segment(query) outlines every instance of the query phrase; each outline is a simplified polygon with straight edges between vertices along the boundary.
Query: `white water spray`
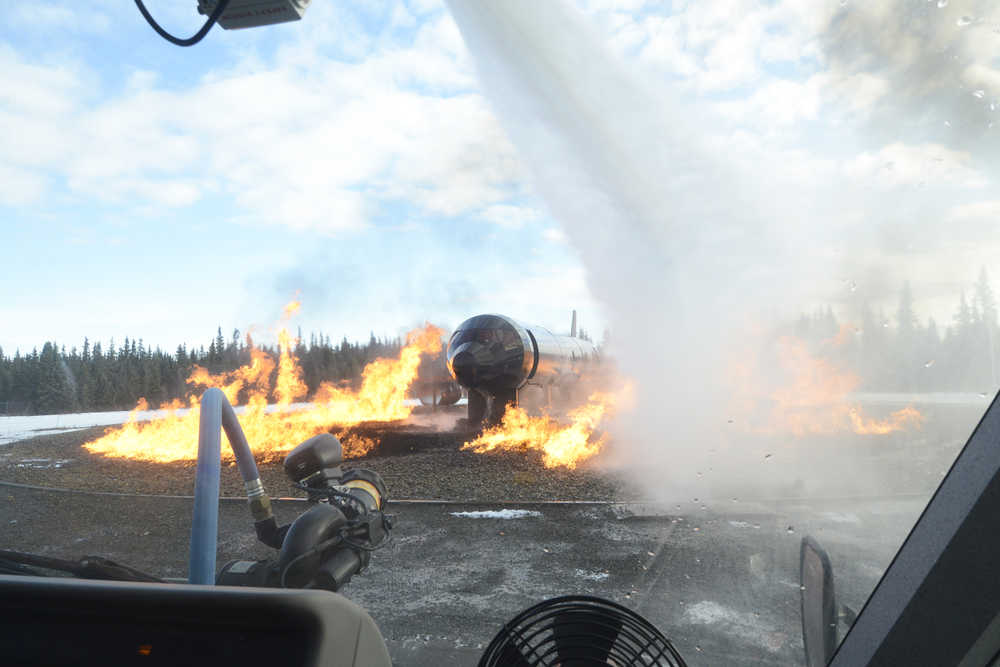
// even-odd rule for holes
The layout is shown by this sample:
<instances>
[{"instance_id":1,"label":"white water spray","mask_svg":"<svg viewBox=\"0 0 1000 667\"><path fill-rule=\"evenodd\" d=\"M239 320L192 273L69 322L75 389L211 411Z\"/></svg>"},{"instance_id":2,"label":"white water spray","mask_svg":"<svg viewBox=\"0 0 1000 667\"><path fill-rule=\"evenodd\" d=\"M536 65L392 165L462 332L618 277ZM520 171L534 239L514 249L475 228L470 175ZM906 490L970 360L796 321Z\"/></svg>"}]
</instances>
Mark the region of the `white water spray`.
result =
<instances>
[{"instance_id":1,"label":"white water spray","mask_svg":"<svg viewBox=\"0 0 1000 667\"><path fill-rule=\"evenodd\" d=\"M561 2L520 2L486 3L452 0L448 2L504 125L533 172L538 190L580 253L588 274L588 287L604 308L612 329L614 353L624 371L638 383L636 414L624 424L618 440L628 443L626 460L644 462L656 484L682 494L698 483L696 470L704 466L712 440L727 421L720 367L750 306L760 302L759 291L773 287L774 272L760 268L789 265L767 220L781 220L707 142L693 121L702 113L681 99L657 97L611 55L577 12Z\"/></svg>"}]
</instances>

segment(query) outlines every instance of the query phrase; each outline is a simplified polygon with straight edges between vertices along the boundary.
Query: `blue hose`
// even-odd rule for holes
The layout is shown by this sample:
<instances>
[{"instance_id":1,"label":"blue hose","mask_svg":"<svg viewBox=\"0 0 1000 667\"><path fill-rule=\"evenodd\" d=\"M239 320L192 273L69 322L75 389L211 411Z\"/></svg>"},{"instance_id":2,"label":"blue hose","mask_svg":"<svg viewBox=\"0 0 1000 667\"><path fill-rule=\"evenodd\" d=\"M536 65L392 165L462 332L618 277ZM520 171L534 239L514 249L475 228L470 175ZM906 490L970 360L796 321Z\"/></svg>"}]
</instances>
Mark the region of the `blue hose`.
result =
<instances>
[{"instance_id":1,"label":"blue hose","mask_svg":"<svg viewBox=\"0 0 1000 667\"><path fill-rule=\"evenodd\" d=\"M217 388L210 388L202 395L200 413L198 455L196 471L194 504L191 535L189 569L189 583L214 585L215 576L218 528L218 510L221 463L221 430L225 431L247 489L256 519L259 509L262 516L270 516L270 502L260 482L258 470L248 443L233 409L223 392Z\"/></svg>"}]
</instances>

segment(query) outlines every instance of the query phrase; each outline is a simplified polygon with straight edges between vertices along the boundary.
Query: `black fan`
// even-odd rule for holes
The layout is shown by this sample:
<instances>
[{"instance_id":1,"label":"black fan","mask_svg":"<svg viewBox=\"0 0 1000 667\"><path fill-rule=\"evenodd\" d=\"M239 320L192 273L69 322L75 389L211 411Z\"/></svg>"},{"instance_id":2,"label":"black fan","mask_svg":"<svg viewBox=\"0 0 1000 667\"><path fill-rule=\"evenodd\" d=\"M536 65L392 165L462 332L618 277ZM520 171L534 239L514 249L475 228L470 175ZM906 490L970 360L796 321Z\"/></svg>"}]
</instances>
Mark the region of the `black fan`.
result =
<instances>
[{"instance_id":1,"label":"black fan","mask_svg":"<svg viewBox=\"0 0 1000 667\"><path fill-rule=\"evenodd\" d=\"M479 663L479 667L531 667L553 665L593 665L687 667L685 662L667 638L653 625L635 612L608 600L590 596L566 596L549 599L526 610L504 625L486 649Z\"/></svg>"}]
</instances>

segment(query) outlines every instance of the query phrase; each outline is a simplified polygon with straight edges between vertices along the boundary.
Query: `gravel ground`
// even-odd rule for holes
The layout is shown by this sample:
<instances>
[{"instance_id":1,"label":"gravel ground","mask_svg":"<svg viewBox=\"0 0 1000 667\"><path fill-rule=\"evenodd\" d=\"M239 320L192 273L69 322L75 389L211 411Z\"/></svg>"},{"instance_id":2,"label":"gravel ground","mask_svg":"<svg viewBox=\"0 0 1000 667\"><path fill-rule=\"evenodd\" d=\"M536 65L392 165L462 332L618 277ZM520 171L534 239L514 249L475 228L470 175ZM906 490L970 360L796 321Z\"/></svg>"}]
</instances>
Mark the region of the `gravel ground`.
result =
<instances>
[{"instance_id":1,"label":"gravel ground","mask_svg":"<svg viewBox=\"0 0 1000 667\"><path fill-rule=\"evenodd\" d=\"M397 427L383 426L391 437L393 455L374 456L348 461L344 467L363 467L377 471L386 482L391 498L420 498L461 501L600 500L622 500L624 484L594 467L582 466L575 470L544 468L539 455L533 452L512 452L483 455L459 450L466 437L464 433L417 431L409 437ZM96 427L72 432L36 437L0 447L0 481L94 491L175 495L190 495L193 491L195 462L155 463L112 458L92 454L82 448L82 444L102 435L106 427ZM279 462L259 462L259 468L264 486L272 497L292 497L304 495L289 483ZM223 464L220 493L227 496L243 496L242 481L234 463Z\"/></svg>"}]
</instances>

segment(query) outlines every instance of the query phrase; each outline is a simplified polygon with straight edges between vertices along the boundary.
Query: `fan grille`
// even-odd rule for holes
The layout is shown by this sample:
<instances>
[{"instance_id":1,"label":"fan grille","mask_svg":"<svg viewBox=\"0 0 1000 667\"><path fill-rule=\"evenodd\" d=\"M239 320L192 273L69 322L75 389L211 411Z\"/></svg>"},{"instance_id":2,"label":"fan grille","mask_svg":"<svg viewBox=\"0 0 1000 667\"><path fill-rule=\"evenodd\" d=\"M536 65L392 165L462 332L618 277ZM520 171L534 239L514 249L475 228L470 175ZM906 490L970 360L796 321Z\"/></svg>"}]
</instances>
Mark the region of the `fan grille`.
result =
<instances>
[{"instance_id":1,"label":"fan grille","mask_svg":"<svg viewBox=\"0 0 1000 667\"><path fill-rule=\"evenodd\" d=\"M529 608L504 625L486 649L479 663L480 667L530 667L554 665L627 665L685 667L685 663L671 643L656 627L632 610L605 599L591 596L565 596L551 599Z\"/></svg>"}]
</instances>

